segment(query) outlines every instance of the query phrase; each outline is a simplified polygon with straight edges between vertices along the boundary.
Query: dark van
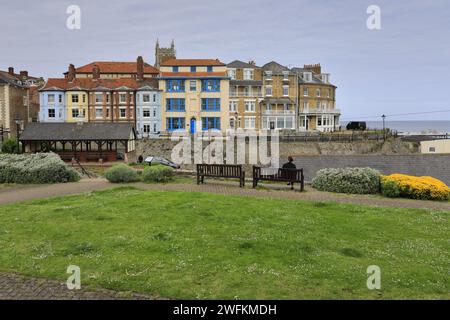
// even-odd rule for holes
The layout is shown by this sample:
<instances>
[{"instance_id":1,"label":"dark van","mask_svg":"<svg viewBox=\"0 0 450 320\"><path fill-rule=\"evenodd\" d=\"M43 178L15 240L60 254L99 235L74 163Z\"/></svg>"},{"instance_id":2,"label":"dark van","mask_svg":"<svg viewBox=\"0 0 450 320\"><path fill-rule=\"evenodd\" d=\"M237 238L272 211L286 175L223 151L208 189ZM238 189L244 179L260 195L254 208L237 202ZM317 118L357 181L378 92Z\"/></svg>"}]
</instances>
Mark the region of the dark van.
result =
<instances>
[{"instance_id":1,"label":"dark van","mask_svg":"<svg viewBox=\"0 0 450 320\"><path fill-rule=\"evenodd\" d=\"M366 127L366 122L351 121L353 122L349 122L346 127L347 130L359 130L363 131L366 130L367 126Z\"/></svg>"}]
</instances>

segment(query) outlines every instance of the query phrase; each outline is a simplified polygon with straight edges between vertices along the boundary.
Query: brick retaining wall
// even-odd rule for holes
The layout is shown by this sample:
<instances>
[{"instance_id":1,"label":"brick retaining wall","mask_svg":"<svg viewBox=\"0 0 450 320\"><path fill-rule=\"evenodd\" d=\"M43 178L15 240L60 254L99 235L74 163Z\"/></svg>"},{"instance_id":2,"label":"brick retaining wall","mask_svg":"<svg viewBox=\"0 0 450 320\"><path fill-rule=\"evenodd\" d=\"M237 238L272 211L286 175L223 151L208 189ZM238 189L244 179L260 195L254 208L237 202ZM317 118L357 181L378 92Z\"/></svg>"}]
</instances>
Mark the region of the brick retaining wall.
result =
<instances>
[{"instance_id":1,"label":"brick retaining wall","mask_svg":"<svg viewBox=\"0 0 450 320\"><path fill-rule=\"evenodd\" d=\"M384 174L401 173L422 176L432 176L441 180L450 186L450 155L409 154L411 155L341 155L335 156L331 155L315 156L301 156L295 158L295 162L298 168L304 168L305 177L306 181L311 181L317 171L324 168L364 167L370 167L378 170Z\"/></svg>"}]
</instances>

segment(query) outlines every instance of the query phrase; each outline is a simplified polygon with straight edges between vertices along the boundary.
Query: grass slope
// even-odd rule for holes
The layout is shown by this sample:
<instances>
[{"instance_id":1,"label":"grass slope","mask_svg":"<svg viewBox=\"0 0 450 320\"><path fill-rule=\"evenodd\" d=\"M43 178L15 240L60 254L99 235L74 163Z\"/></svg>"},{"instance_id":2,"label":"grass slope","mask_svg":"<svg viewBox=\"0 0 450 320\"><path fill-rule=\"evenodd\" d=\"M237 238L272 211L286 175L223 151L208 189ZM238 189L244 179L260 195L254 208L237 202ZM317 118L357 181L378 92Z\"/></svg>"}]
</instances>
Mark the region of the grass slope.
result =
<instances>
[{"instance_id":1,"label":"grass slope","mask_svg":"<svg viewBox=\"0 0 450 320\"><path fill-rule=\"evenodd\" d=\"M87 284L113 289L151 293L170 298L278 299L329 298L450 298L448 273L450 269L449 244L449 213L427 210L382 208L330 203L263 199L186 192L144 191L128 188L110 190L4 206L0 206L0 269L63 280L67 280L66 267L72 263L81 267L82 286ZM382 267L381 290L369 291L366 286L366 267L374 264Z\"/></svg>"}]
</instances>

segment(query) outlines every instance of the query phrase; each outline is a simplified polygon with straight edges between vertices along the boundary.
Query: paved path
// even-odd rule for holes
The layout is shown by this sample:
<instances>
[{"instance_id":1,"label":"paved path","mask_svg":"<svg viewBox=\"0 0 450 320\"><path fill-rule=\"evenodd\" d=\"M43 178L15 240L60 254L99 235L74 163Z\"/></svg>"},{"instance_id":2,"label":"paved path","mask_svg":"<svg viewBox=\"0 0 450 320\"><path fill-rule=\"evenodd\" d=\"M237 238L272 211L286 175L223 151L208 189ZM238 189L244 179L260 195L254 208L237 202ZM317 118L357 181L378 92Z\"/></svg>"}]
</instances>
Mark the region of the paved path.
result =
<instances>
[{"instance_id":1,"label":"paved path","mask_svg":"<svg viewBox=\"0 0 450 320\"><path fill-rule=\"evenodd\" d=\"M8 273L0 272L0 300L14 300L18 299L23 300L120 300L129 299L150 300L155 298L150 296L138 294L131 292L121 292L103 289L98 289L82 288L79 290L69 290L65 284L58 281L39 278L27 277L21 276L14 273Z\"/></svg>"},{"instance_id":2,"label":"paved path","mask_svg":"<svg viewBox=\"0 0 450 320\"><path fill-rule=\"evenodd\" d=\"M249 186L243 189L237 187L237 183L220 181L207 180L204 185L197 185L193 183L171 184L146 184L142 183L124 184L147 190L166 190L200 192L208 192L218 194L284 199L316 201L332 201L342 203L350 203L366 205L394 207L450 210L450 202L422 201L407 199L393 199L370 195L352 195L322 192L307 187L307 192L290 191L287 186L279 185L271 185L269 190L253 189ZM100 178L98 179L88 179L75 183L20 187L7 187L0 189L0 204L16 203L21 201L67 195L106 189L117 187L122 185L109 183L104 179Z\"/></svg>"}]
</instances>

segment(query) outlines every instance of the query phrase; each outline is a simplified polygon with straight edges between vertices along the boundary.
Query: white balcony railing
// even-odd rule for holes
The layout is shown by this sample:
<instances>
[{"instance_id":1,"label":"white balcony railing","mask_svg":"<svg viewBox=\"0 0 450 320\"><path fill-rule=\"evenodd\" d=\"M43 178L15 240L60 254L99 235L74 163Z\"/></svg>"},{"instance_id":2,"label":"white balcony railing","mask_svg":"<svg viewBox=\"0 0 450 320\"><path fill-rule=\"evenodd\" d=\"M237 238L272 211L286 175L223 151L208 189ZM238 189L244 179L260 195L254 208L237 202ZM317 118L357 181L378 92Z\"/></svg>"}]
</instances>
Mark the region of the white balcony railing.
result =
<instances>
[{"instance_id":1,"label":"white balcony railing","mask_svg":"<svg viewBox=\"0 0 450 320\"><path fill-rule=\"evenodd\" d=\"M262 92L240 92L230 91L229 96L232 97L263 97Z\"/></svg>"},{"instance_id":2,"label":"white balcony railing","mask_svg":"<svg viewBox=\"0 0 450 320\"><path fill-rule=\"evenodd\" d=\"M310 108L306 108L308 109L304 109L299 113L308 114L339 114L341 113L340 109L332 109Z\"/></svg>"},{"instance_id":3,"label":"white balcony railing","mask_svg":"<svg viewBox=\"0 0 450 320\"><path fill-rule=\"evenodd\" d=\"M264 109L263 114L270 115L295 115L295 111L293 110L265 110Z\"/></svg>"}]
</instances>

